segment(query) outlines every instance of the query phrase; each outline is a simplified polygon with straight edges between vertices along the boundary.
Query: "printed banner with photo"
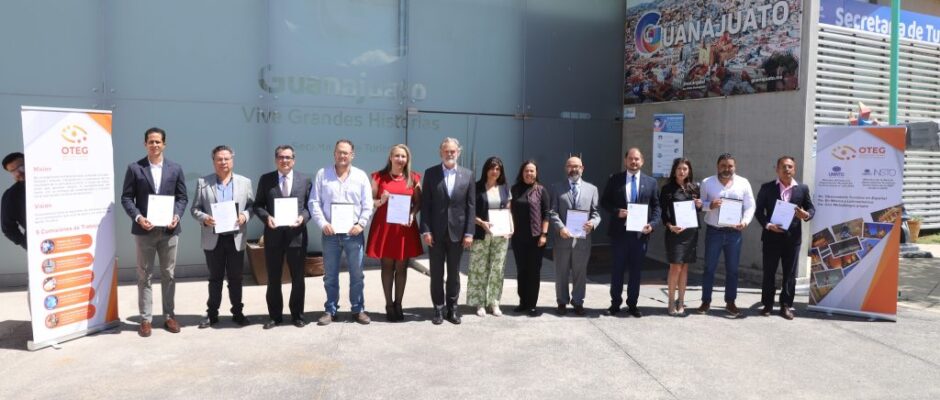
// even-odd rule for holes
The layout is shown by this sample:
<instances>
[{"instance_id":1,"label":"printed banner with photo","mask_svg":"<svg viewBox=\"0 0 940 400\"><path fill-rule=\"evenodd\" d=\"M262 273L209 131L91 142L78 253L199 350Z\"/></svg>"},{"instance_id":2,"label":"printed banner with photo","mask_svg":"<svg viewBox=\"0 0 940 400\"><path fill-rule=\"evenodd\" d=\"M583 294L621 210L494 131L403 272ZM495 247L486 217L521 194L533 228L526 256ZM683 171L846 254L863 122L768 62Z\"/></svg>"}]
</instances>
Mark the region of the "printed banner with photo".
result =
<instances>
[{"instance_id":1,"label":"printed banner with photo","mask_svg":"<svg viewBox=\"0 0 940 400\"><path fill-rule=\"evenodd\" d=\"M652 175L657 178L662 177L668 177L672 166L673 160L683 156L684 114L654 114L653 125L653 156Z\"/></svg>"},{"instance_id":2,"label":"printed banner with photo","mask_svg":"<svg viewBox=\"0 0 940 400\"><path fill-rule=\"evenodd\" d=\"M113 150L111 132L112 115L109 111L44 108L23 106L22 119L26 173L28 273L33 339L27 346L34 350L118 325L115 263Z\"/></svg>"},{"instance_id":3,"label":"printed banner with photo","mask_svg":"<svg viewBox=\"0 0 940 400\"><path fill-rule=\"evenodd\" d=\"M816 173L814 196L816 211L812 224L810 291L810 309L829 312L896 320L903 174L906 130L902 127L818 127Z\"/></svg>"},{"instance_id":4,"label":"printed banner with photo","mask_svg":"<svg viewBox=\"0 0 940 400\"><path fill-rule=\"evenodd\" d=\"M802 0L775 0L690 2L685 0L627 0L626 10L624 70L624 104L646 103L792 90L799 89L799 71L801 40Z\"/></svg>"}]
</instances>

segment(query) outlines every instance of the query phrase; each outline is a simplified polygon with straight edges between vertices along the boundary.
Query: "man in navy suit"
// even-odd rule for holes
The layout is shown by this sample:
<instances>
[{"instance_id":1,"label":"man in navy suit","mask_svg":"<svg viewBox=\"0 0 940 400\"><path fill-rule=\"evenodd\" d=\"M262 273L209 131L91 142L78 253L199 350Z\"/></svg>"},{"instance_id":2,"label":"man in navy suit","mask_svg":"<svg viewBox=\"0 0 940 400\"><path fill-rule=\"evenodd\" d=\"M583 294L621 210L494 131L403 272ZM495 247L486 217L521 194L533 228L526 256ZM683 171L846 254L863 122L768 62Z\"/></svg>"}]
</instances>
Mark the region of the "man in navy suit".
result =
<instances>
[{"instance_id":1,"label":"man in navy suit","mask_svg":"<svg viewBox=\"0 0 940 400\"><path fill-rule=\"evenodd\" d=\"M312 185L311 177L294 171L295 159L294 149L289 145L281 145L274 150L276 170L262 175L260 179L254 204L254 212L265 225L263 237L266 268L268 275L266 298L270 320L264 324L263 329L270 329L282 323L283 300L281 287L283 264L286 259L291 276L291 292L289 300L289 307L293 324L298 327L304 327L306 322L303 316L305 293L304 261L308 240L305 224L311 219L307 206ZM275 204L277 198L296 198L298 216L295 221L287 226L278 226L275 221Z\"/></svg>"},{"instance_id":2,"label":"man in navy suit","mask_svg":"<svg viewBox=\"0 0 940 400\"><path fill-rule=\"evenodd\" d=\"M461 257L464 249L470 248L475 230L475 187L471 171L456 164L460 154L460 145L456 138L445 138L440 147L441 164L428 168L425 172L422 184L421 214L420 225L423 241L430 248L429 255L431 278L431 293L434 310L432 321L435 325L442 324L444 317L444 309L446 305L446 319L453 324L460 324L461 320L457 305L460 289L460 281L459 274ZM444 280L446 262L446 296Z\"/></svg>"},{"instance_id":3,"label":"man in navy suit","mask_svg":"<svg viewBox=\"0 0 940 400\"><path fill-rule=\"evenodd\" d=\"M174 302L175 284L174 273L176 262L180 216L184 213L188 201L184 175L181 166L165 158L166 134L163 129L152 127L145 132L145 146L148 156L128 165L123 185L121 200L124 209L133 222L131 232L134 236L137 246L137 262L139 309L142 321L137 331L142 338L150 336L152 328L152 293L151 282L155 257L159 256L161 276L162 302L165 329L172 333L178 333L180 329L174 313ZM148 218L149 195L174 196L174 201L172 221L166 226L155 226Z\"/></svg>"},{"instance_id":4,"label":"man in navy suit","mask_svg":"<svg viewBox=\"0 0 940 400\"><path fill-rule=\"evenodd\" d=\"M601 198L601 207L613 216L608 228L613 254L613 261L610 292L612 303L605 314L616 315L621 309L625 269L629 274L626 304L631 315L638 318L643 316L637 306L640 288L642 265L645 259L650 234L661 222L661 211L659 203L659 192L656 180L649 176L644 175L639 171L643 165L643 157L638 148L630 148L625 155L624 162L625 171L611 175ZM640 232L626 231L626 223L629 203L648 204L647 215L641 216L647 221Z\"/></svg>"},{"instance_id":5,"label":"man in navy suit","mask_svg":"<svg viewBox=\"0 0 940 400\"><path fill-rule=\"evenodd\" d=\"M775 291L775 277L778 264L782 264L782 279L779 314L787 320L792 320L794 316L791 308L793 304L795 288L795 275L799 258L802 236L801 221L807 221L813 218L815 211L808 187L804 184L798 184L794 177L796 173L796 166L794 158L790 156L782 156L777 161L776 167L777 179L763 184L760 188L757 196L755 217L763 228L762 237L763 263L762 298L763 308L760 315L769 316L772 311ZM786 226L771 223L777 199L793 204L795 211L793 220Z\"/></svg>"}]
</instances>

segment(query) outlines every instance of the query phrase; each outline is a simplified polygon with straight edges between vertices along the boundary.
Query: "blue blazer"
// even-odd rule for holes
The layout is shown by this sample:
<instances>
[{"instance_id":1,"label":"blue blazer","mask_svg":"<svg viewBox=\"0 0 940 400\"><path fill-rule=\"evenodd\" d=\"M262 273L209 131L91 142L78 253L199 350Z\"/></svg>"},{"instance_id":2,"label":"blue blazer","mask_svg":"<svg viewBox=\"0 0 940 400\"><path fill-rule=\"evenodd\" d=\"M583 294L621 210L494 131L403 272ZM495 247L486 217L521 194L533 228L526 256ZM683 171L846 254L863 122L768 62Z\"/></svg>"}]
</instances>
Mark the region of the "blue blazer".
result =
<instances>
[{"instance_id":1,"label":"blue blazer","mask_svg":"<svg viewBox=\"0 0 940 400\"><path fill-rule=\"evenodd\" d=\"M126 213L131 219L131 233L135 235L144 235L148 233L136 221L137 216L142 215L146 217L149 195L169 195L175 197L174 214L181 219L174 229L167 229L167 234L176 235L181 232L181 220L188 202L187 192L183 170L180 165L164 158L160 192L156 193L153 177L150 171L150 161L145 157L128 165L122 189L121 202Z\"/></svg>"},{"instance_id":2,"label":"blue blazer","mask_svg":"<svg viewBox=\"0 0 940 400\"><path fill-rule=\"evenodd\" d=\"M611 214L611 221L608 225L608 237L620 237L628 233L625 229L626 218L619 218L617 209L628 209L627 202L626 186L627 172L624 171L610 175L601 198L601 208ZM647 222L655 229L661 224L661 209L659 201L659 189L655 179L640 172L638 183L637 204L648 204ZM646 240L650 235L640 232L636 232L638 238Z\"/></svg>"}]
</instances>

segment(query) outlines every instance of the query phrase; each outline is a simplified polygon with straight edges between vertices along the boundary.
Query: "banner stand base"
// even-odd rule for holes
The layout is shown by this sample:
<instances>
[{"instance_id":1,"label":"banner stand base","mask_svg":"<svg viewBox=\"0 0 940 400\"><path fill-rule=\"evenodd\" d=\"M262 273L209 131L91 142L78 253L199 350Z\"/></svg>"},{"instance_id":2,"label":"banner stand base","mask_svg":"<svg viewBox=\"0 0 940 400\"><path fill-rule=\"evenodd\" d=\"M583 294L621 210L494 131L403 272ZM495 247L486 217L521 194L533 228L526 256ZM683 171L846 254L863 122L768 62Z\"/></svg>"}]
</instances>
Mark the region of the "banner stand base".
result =
<instances>
[{"instance_id":1,"label":"banner stand base","mask_svg":"<svg viewBox=\"0 0 940 400\"><path fill-rule=\"evenodd\" d=\"M871 319L869 320L881 319L893 322L897 322L897 315L858 311L848 310L812 305L808 305L807 310L824 313L829 315L838 314Z\"/></svg>"},{"instance_id":2,"label":"banner stand base","mask_svg":"<svg viewBox=\"0 0 940 400\"><path fill-rule=\"evenodd\" d=\"M33 340L27 341L27 349L30 351L34 351L59 344L96 333L102 331L113 329L119 327L121 323L119 319L90 329L73 333L69 335L44 342L38 343L31 341Z\"/></svg>"}]
</instances>

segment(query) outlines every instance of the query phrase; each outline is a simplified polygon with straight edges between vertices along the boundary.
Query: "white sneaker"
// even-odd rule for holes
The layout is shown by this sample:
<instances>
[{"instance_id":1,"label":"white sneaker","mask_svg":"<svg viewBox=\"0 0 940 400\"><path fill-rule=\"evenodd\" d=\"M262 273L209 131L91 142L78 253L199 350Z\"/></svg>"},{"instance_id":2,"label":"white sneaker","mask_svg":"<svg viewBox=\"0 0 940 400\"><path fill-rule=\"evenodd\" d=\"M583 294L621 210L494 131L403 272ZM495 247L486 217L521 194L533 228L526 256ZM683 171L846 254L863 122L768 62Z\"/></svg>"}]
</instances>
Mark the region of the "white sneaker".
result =
<instances>
[{"instance_id":1,"label":"white sneaker","mask_svg":"<svg viewBox=\"0 0 940 400\"><path fill-rule=\"evenodd\" d=\"M502 316L502 313L499 306L498 305L494 305L493 307L492 305L492 315L496 317Z\"/></svg>"},{"instance_id":2,"label":"white sneaker","mask_svg":"<svg viewBox=\"0 0 940 400\"><path fill-rule=\"evenodd\" d=\"M476 314L477 316L481 317L485 317L486 313L484 307L477 307Z\"/></svg>"}]
</instances>

